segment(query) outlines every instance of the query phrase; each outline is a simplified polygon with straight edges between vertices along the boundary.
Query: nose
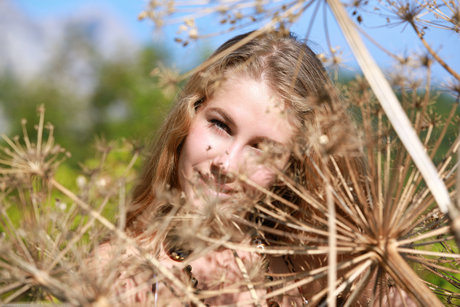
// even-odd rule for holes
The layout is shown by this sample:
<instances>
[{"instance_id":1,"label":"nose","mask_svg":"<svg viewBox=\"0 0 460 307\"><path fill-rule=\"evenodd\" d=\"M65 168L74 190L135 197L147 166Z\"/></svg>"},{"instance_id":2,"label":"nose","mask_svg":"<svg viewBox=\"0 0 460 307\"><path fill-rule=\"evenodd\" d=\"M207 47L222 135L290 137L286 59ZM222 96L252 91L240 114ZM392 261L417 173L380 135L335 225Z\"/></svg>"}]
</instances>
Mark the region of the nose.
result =
<instances>
[{"instance_id":1,"label":"nose","mask_svg":"<svg viewBox=\"0 0 460 307\"><path fill-rule=\"evenodd\" d=\"M233 144L233 145L216 155L216 157L211 161L210 172L219 183L223 184L233 182L235 179L235 175L238 171L239 165L239 161L240 149L237 144Z\"/></svg>"}]
</instances>

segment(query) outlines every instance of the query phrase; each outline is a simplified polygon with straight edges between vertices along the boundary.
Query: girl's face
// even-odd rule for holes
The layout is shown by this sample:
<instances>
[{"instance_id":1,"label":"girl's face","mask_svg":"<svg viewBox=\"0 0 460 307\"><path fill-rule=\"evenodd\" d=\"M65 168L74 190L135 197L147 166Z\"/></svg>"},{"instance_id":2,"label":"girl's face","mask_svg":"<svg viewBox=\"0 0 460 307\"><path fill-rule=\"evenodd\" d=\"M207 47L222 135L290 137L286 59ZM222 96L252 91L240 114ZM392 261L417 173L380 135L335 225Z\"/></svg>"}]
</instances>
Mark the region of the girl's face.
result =
<instances>
[{"instance_id":1,"label":"girl's face","mask_svg":"<svg viewBox=\"0 0 460 307\"><path fill-rule=\"evenodd\" d=\"M272 146L284 146L286 154L276 155L275 166L282 169L288 161L289 153L287 146L294 133L293 127L289 122L283 105L276 95L268 86L265 81L259 81L243 75L233 75L224 80L211 98L201 105L192 121L189 132L184 143L179 157L178 170L179 183L188 200L199 206L202 200L223 200L250 189L247 185L242 185L237 175L245 175L249 180L262 187L267 187L274 182L275 176L273 169L267 162L263 163L263 150Z\"/></svg>"}]
</instances>

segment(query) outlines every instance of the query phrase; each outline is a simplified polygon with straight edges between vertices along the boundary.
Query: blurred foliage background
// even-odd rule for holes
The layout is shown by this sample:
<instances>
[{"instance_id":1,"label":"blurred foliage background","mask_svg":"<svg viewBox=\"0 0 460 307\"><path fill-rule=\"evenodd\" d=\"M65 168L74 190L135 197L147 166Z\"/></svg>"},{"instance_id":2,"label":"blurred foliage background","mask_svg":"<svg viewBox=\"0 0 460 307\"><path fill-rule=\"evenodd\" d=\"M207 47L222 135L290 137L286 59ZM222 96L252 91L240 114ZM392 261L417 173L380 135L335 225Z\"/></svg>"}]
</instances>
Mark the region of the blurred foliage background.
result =
<instances>
[{"instance_id":1,"label":"blurred foliage background","mask_svg":"<svg viewBox=\"0 0 460 307\"><path fill-rule=\"evenodd\" d=\"M61 56L67 54L69 50L62 50L62 54L56 55L45 72L41 73L39 78L35 78L26 82L19 80L12 74L5 73L0 76L0 106L6 120L8 135L13 136L19 134L21 129L20 121L24 118L30 123L35 123L37 114L36 109L38 105L43 104L46 109L46 121L51 122L55 127L56 141L72 153L72 157L68 161L72 167L77 167L78 162L87 159L95 152L91 145L96 137L104 138L109 140L121 138L136 139L143 143L153 135L167 110L171 99L165 97L155 84L150 72L160 59L166 58L164 52L152 46L144 46L130 59L105 59L89 44L84 45L85 37L80 37L81 42L73 41L72 45L68 45L70 49L78 45L86 47L90 53L89 61L93 65L94 71L92 88L88 93L82 94L78 91L78 87L66 87L55 80L62 80L67 79L67 71L60 69Z\"/></svg>"}]
</instances>

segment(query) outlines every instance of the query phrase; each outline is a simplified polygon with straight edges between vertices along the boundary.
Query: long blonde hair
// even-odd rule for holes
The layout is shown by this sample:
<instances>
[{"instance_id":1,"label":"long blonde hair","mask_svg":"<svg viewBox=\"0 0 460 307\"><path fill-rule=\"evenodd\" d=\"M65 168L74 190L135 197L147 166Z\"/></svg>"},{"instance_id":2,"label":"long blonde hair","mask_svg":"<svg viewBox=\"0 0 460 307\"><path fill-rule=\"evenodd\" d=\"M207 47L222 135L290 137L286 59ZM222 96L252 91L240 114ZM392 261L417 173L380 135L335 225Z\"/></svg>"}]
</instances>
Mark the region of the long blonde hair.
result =
<instances>
[{"instance_id":1,"label":"long blonde hair","mask_svg":"<svg viewBox=\"0 0 460 307\"><path fill-rule=\"evenodd\" d=\"M219 47L210 57L211 63L207 68L192 75L176 102L171 109L150 149L148 158L138 184L134 189L133 202L127 213L127 228L138 232L142 231L143 223L138 221L143 212L154 212L159 208L158 193L168 189L179 189L177 171L177 166L182 144L187 136L191 122L195 114L198 105L205 102L212 94L226 71L235 70L256 79L263 79L282 100L286 102L290 110L296 116L298 126L312 116L310 107L306 102L307 97L320 97L327 102L336 99L331 83L321 63L310 48L305 44L299 41L292 35L275 32L263 33L232 51L222 56L224 52L245 38L253 32L237 36L229 40Z\"/></svg>"}]
</instances>

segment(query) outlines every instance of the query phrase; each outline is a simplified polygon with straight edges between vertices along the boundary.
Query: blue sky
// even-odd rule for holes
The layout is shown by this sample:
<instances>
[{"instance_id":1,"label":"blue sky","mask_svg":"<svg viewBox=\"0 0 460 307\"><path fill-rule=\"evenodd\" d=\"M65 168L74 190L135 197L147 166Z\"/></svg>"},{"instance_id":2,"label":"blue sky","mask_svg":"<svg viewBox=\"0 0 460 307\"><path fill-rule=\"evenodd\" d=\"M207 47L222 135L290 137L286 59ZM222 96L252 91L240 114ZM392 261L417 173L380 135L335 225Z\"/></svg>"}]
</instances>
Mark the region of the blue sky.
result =
<instances>
[{"instance_id":1,"label":"blue sky","mask_svg":"<svg viewBox=\"0 0 460 307\"><path fill-rule=\"evenodd\" d=\"M84 0L16 0L15 3L25 12L33 18L43 19L58 16L64 17L89 6L96 6L106 10L117 17L128 28L135 40L141 43L149 43L153 42L166 46L173 56L173 61L177 62L175 66L188 68L197 62L199 50L214 49L233 34L196 42L185 48L172 42L178 25L167 27L161 32L154 32L153 23L148 20L138 21L137 16L143 9L147 2L146 0L100 0L96 1ZM379 42L389 49L403 54L414 49L420 52L425 51L411 29L396 26L392 27L373 27L369 26L365 29L374 37L378 38ZM438 31L426 37L435 45L436 50L440 51L446 60L456 71L460 71L460 58L457 54L460 49L460 38L458 34L442 31ZM328 22L332 46L341 46L346 62L345 67L351 68L355 67L353 56L347 48L344 40L334 21ZM317 19L310 38L313 43L312 48L317 52L327 51L327 47L321 15ZM391 60L375 47L369 44L370 51L383 67L388 70ZM304 35L311 15L306 15L294 26L293 31L300 36ZM442 68L438 66L435 70L435 76L443 82L446 76ZM209 19L202 22L203 27L212 27ZM365 18L368 24L372 24L372 18Z\"/></svg>"},{"instance_id":2,"label":"blue sky","mask_svg":"<svg viewBox=\"0 0 460 307\"><path fill-rule=\"evenodd\" d=\"M26 11L31 17L38 18L50 18L56 16L63 16L68 15L77 10L80 10L90 6L96 6L109 9L109 10L120 18L122 22L129 26L135 36L139 41L146 42L150 41L152 38L152 24L148 22L139 22L137 18L139 14L145 6L145 1L141 0L99 0L95 1L85 0L15 0L15 3Z\"/></svg>"}]
</instances>

